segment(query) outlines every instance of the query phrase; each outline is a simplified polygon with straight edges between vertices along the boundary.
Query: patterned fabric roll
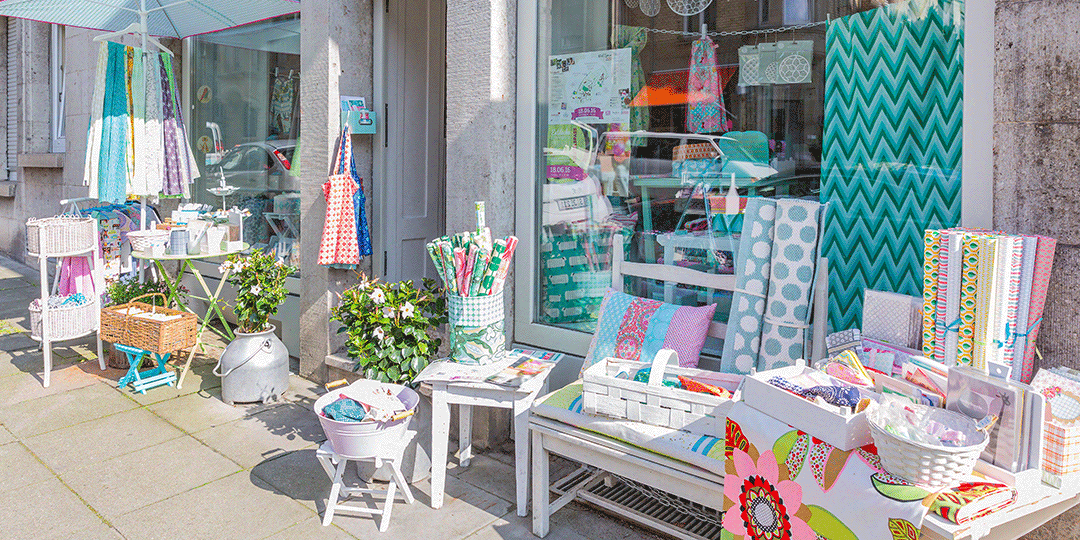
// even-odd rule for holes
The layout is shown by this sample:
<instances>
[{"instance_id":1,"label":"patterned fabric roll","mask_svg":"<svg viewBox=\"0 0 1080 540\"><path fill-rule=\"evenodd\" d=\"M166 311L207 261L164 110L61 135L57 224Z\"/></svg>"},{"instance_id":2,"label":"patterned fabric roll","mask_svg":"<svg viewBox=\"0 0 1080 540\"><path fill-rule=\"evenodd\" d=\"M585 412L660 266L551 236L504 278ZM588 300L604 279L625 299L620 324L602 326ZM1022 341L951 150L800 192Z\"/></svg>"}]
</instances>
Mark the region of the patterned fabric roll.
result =
<instances>
[{"instance_id":1,"label":"patterned fabric roll","mask_svg":"<svg viewBox=\"0 0 1080 540\"><path fill-rule=\"evenodd\" d=\"M944 362L948 367L956 364L958 345L958 330L961 288L962 258L963 253L962 242L964 235L961 231L953 231L949 234L948 243L949 258L946 280L945 332L944 355Z\"/></svg>"},{"instance_id":2,"label":"patterned fabric roll","mask_svg":"<svg viewBox=\"0 0 1080 540\"><path fill-rule=\"evenodd\" d=\"M1035 270L1032 288L1032 294L1031 307L1028 314L1028 326L1025 330L1028 336L1022 368L1022 380L1026 382L1031 380L1033 376L1034 359L1036 342L1041 322L1056 245L1056 240L1048 237L1039 236L1035 265Z\"/></svg>"},{"instance_id":3,"label":"patterned fabric roll","mask_svg":"<svg viewBox=\"0 0 1080 540\"><path fill-rule=\"evenodd\" d=\"M979 238L975 235L966 234L963 238L963 257L960 298L960 323L958 341L957 365L971 365L972 361L974 345L979 254Z\"/></svg>"},{"instance_id":4,"label":"patterned fabric roll","mask_svg":"<svg viewBox=\"0 0 1080 540\"><path fill-rule=\"evenodd\" d=\"M1001 340L1004 346L999 348L1000 362L1007 366L1013 366L1015 358L1016 336L1020 331L1019 326L1023 325L1019 318L1020 289L1023 264L1023 246L1021 237L1012 236L1008 238L1009 249L1006 255L1008 259L1008 279L1006 283L1006 297L1005 316L1002 326L1003 330L997 339Z\"/></svg>"},{"instance_id":5,"label":"patterned fabric roll","mask_svg":"<svg viewBox=\"0 0 1080 540\"><path fill-rule=\"evenodd\" d=\"M972 367L984 372L988 371L987 360L993 346L990 321L993 308L993 279L997 242L996 238L988 235L979 235L975 328L974 345Z\"/></svg>"},{"instance_id":6,"label":"patterned fabric roll","mask_svg":"<svg viewBox=\"0 0 1080 540\"><path fill-rule=\"evenodd\" d=\"M923 293L924 302L923 307L923 354L928 357L933 357L936 340L936 325L938 282L938 265L941 237L940 231L927 229L924 233L924 270Z\"/></svg>"},{"instance_id":7,"label":"patterned fabric roll","mask_svg":"<svg viewBox=\"0 0 1080 540\"><path fill-rule=\"evenodd\" d=\"M1020 299L1016 318L1017 324L1014 348L1014 360L1010 378L1017 381L1022 381L1023 372L1024 356L1028 339L1027 333L1028 321L1031 305L1033 284L1038 243L1038 238L1033 236L1021 236L1022 254L1020 292Z\"/></svg>"}]
</instances>

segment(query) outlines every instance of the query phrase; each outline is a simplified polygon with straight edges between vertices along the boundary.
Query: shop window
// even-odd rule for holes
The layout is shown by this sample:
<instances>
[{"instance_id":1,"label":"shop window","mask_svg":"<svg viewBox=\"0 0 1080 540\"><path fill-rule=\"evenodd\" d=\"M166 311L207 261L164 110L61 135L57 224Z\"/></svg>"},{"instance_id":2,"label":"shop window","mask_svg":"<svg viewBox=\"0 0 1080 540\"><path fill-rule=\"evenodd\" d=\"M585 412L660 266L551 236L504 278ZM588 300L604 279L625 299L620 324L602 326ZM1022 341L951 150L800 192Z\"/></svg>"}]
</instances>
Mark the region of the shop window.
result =
<instances>
[{"instance_id":1,"label":"shop window","mask_svg":"<svg viewBox=\"0 0 1080 540\"><path fill-rule=\"evenodd\" d=\"M875 211L862 217L840 216L822 234L822 249L832 249L833 325L856 327L858 299L850 288L836 285L857 276L863 286L920 295L921 276L908 270L922 255L908 239L926 228L956 225L959 220L959 130L959 109L951 96L962 87L962 38L952 2L931 1L921 13L903 5L876 7L870 2L820 2L812 0L733 0L729 2L625 2L621 0L543 0L538 7L535 204L518 210L536 212L533 234L536 266L529 324L593 333L605 287L611 284L610 257L613 239L621 238L630 260L732 274L735 247L742 221L719 208L732 188L741 197L799 198L857 210L864 191L878 189L882 198L868 201ZM918 81L908 82L919 96L883 88L883 102L896 98L897 106L843 104L839 98L845 79L829 79L826 67L829 45L857 49L846 58L833 58L837 66L849 60L875 84L871 71L878 67L897 73L920 72ZM840 150L844 107L878 111L854 145L868 144L880 135L874 125L899 133L895 146L870 148L864 164L849 170L850 158ZM731 296L640 280L624 284L630 293L682 304L718 303L717 320L727 319ZM909 47L903 55L874 51L882 23L873 19L836 27L845 35L830 35L825 21L877 9L900 25L910 25L909 45L881 38L882 47ZM886 226L867 221L884 215L890 201L906 200L896 223ZM865 246L849 245L847 226L870 229ZM904 126L940 122L950 126L934 133L905 130ZM942 201L919 198L932 182L941 185ZM921 149L949 147L949 160L936 160ZM697 13L676 13L673 6L700 6ZM888 66L889 57L913 66ZM826 133L832 133L832 150L825 149ZM893 227L892 236L874 231ZM871 250L885 242L876 259ZM896 264L881 262L886 252Z\"/></svg>"},{"instance_id":2,"label":"shop window","mask_svg":"<svg viewBox=\"0 0 1080 540\"><path fill-rule=\"evenodd\" d=\"M201 177L196 182L191 196L194 201L215 206L240 207L251 212L244 225L245 240L255 247L274 250L283 261L299 266L299 168L296 151L300 128L300 69L299 40L300 22L297 14L191 38L189 46L191 66L186 76L189 91L191 143L200 166ZM206 191L223 183L237 189L223 199Z\"/></svg>"}]
</instances>

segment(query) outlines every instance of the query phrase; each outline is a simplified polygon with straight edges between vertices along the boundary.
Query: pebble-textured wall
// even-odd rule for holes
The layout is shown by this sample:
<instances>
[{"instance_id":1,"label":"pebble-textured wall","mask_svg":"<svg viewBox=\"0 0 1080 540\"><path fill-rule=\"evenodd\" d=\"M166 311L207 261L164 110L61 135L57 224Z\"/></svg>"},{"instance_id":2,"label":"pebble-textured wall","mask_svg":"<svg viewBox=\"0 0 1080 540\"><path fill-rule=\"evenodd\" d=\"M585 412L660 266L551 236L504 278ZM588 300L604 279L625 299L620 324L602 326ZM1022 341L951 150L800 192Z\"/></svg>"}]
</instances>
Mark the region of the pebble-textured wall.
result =
<instances>
[{"instance_id":1,"label":"pebble-textured wall","mask_svg":"<svg viewBox=\"0 0 1080 540\"><path fill-rule=\"evenodd\" d=\"M995 160L994 227L1011 232L1042 234L1059 239L1043 325L1038 340L1044 366L1063 365L1080 368L1080 280L1080 25L1080 2L1073 0L1049 0L1037 2L997 0L995 31L996 50L995 117ZM1080 538L1080 507L1076 507L1026 536L1029 540Z\"/></svg>"}]
</instances>

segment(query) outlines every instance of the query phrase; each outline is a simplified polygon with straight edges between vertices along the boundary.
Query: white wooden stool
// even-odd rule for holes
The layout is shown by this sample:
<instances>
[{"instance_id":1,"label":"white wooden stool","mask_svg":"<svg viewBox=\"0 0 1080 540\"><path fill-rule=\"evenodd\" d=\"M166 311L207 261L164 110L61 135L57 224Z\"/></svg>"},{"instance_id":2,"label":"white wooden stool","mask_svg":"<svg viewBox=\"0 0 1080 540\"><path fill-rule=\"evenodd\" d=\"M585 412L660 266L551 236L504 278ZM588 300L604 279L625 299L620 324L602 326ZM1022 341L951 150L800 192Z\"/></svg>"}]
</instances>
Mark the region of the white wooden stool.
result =
<instances>
[{"instance_id":1,"label":"white wooden stool","mask_svg":"<svg viewBox=\"0 0 1080 540\"><path fill-rule=\"evenodd\" d=\"M388 527L397 489L400 489L407 504L412 504L414 500L412 493L400 470L399 464L395 458L387 457L375 457L357 458L340 456L336 453L328 439L316 452L316 457L331 480L332 484L322 524L327 527L332 521L335 511L354 512L367 515L381 515L379 523L379 532L385 532ZM343 478L348 461L360 462L373 460L377 472L384 464L390 468L392 476L386 490L380 490L349 486L345 486ZM339 497L344 499L361 494L368 494L375 497L384 496L383 508L379 510L376 504L369 506L361 506L339 502Z\"/></svg>"}]
</instances>

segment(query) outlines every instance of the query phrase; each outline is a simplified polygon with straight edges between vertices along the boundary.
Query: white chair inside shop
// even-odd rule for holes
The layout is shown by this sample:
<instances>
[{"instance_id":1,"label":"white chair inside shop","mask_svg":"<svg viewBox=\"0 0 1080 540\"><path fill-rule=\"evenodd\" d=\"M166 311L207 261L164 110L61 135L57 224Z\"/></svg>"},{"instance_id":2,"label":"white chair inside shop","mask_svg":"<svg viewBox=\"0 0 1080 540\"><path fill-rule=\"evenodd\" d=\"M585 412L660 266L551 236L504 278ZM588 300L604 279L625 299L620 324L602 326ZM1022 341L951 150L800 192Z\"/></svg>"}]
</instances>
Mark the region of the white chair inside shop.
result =
<instances>
[{"instance_id":1,"label":"white chair inside shop","mask_svg":"<svg viewBox=\"0 0 1080 540\"><path fill-rule=\"evenodd\" d=\"M393 506L399 491L407 505L415 501L400 469L400 465L395 457L370 456L361 458L341 456L335 452L329 439L316 452L317 459L331 480L332 484L323 519L323 525L328 526L332 522L335 512L355 513L365 515L380 516L378 527L380 532L385 532L388 528ZM347 465L351 461L357 463L372 461L376 471L386 466L392 474L385 490L366 487L347 485L345 476ZM382 499L382 509L376 503L364 505L347 502L351 497L367 494L377 500ZM399 442L406 446L415 435L415 431L404 431L404 440Z\"/></svg>"}]
</instances>

